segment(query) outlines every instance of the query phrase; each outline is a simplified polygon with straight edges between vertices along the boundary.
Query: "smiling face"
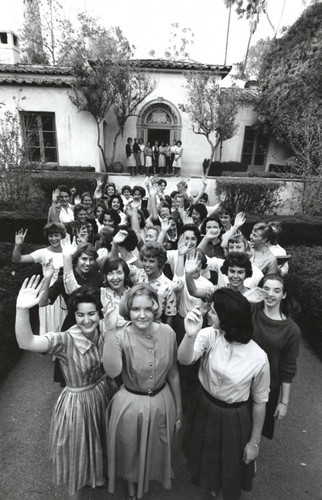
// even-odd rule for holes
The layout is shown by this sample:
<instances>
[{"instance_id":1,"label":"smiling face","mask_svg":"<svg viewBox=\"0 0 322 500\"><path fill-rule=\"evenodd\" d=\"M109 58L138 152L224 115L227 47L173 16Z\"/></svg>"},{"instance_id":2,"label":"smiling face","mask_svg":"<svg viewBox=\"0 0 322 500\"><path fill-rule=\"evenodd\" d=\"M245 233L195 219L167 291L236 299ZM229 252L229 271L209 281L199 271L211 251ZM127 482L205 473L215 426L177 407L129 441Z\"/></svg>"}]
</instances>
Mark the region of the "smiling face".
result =
<instances>
[{"instance_id":1,"label":"smiling face","mask_svg":"<svg viewBox=\"0 0 322 500\"><path fill-rule=\"evenodd\" d=\"M199 225L201 222L201 217L199 213L199 212L194 209L193 210L191 215L192 219L192 220L194 224Z\"/></svg>"},{"instance_id":2,"label":"smiling face","mask_svg":"<svg viewBox=\"0 0 322 500\"><path fill-rule=\"evenodd\" d=\"M69 203L69 195L68 193L64 191L60 191L59 198L59 200L61 204L63 207L67 207Z\"/></svg>"},{"instance_id":3,"label":"smiling face","mask_svg":"<svg viewBox=\"0 0 322 500\"><path fill-rule=\"evenodd\" d=\"M92 205L92 200L90 196L84 196L83 199L82 203L86 208L90 208Z\"/></svg>"},{"instance_id":4,"label":"smiling face","mask_svg":"<svg viewBox=\"0 0 322 500\"><path fill-rule=\"evenodd\" d=\"M118 198L113 198L112 202L111 203L111 208L112 208L117 211L121 210L120 209L120 202Z\"/></svg>"},{"instance_id":5,"label":"smiling face","mask_svg":"<svg viewBox=\"0 0 322 500\"><path fill-rule=\"evenodd\" d=\"M111 196L115 194L115 190L113 186L108 186L106 191L109 197L110 196Z\"/></svg>"},{"instance_id":6,"label":"smiling face","mask_svg":"<svg viewBox=\"0 0 322 500\"><path fill-rule=\"evenodd\" d=\"M144 271L148 277L149 278L153 279L159 276L161 271L159 270L158 259L155 257L143 256L142 262Z\"/></svg>"},{"instance_id":7,"label":"smiling face","mask_svg":"<svg viewBox=\"0 0 322 500\"><path fill-rule=\"evenodd\" d=\"M224 212L222 213L221 213L219 217L220 219L224 229L226 229L230 228L231 224L231 218L229 214Z\"/></svg>"},{"instance_id":8,"label":"smiling face","mask_svg":"<svg viewBox=\"0 0 322 500\"><path fill-rule=\"evenodd\" d=\"M103 223L103 224L106 228L110 230L114 230L115 224L114 225L114 221L111 216L112 215L106 214L104 214Z\"/></svg>"},{"instance_id":9,"label":"smiling face","mask_svg":"<svg viewBox=\"0 0 322 500\"><path fill-rule=\"evenodd\" d=\"M60 247L61 242L62 238L62 234L57 232L58 233L52 233L48 235L48 241L51 247L56 248Z\"/></svg>"},{"instance_id":10,"label":"smiling face","mask_svg":"<svg viewBox=\"0 0 322 500\"><path fill-rule=\"evenodd\" d=\"M165 219L166 218L170 215L170 211L168 207L162 207L159 214L160 214L161 219Z\"/></svg>"},{"instance_id":11,"label":"smiling face","mask_svg":"<svg viewBox=\"0 0 322 500\"><path fill-rule=\"evenodd\" d=\"M122 194L123 194L123 196L127 199L129 199L131 195L131 194L130 190L126 189L125 189Z\"/></svg>"},{"instance_id":12,"label":"smiling face","mask_svg":"<svg viewBox=\"0 0 322 500\"><path fill-rule=\"evenodd\" d=\"M134 199L135 198L137 198L141 199L142 197L141 191L139 190L135 190L133 194Z\"/></svg>"},{"instance_id":13,"label":"smiling face","mask_svg":"<svg viewBox=\"0 0 322 500\"><path fill-rule=\"evenodd\" d=\"M147 228L145 232L145 241L148 242L152 242L150 241L156 242L158 238L158 231L152 228Z\"/></svg>"},{"instance_id":14,"label":"smiling face","mask_svg":"<svg viewBox=\"0 0 322 500\"><path fill-rule=\"evenodd\" d=\"M246 277L246 272L245 268L240 267L236 266L229 266L227 275L228 277L229 283L232 289L238 290L243 287L243 284Z\"/></svg>"},{"instance_id":15,"label":"smiling face","mask_svg":"<svg viewBox=\"0 0 322 500\"><path fill-rule=\"evenodd\" d=\"M84 252L83 252L78 259L75 270L80 274L84 274L88 273L91 267L94 263L95 261L94 257L88 255Z\"/></svg>"},{"instance_id":16,"label":"smiling face","mask_svg":"<svg viewBox=\"0 0 322 500\"><path fill-rule=\"evenodd\" d=\"M93 339L99 324L100 319L99 314L96 308L96 305L91 303L79 303L77 309L75 313L76 324L77 324L84 335L89 338Z\"/></svg>"},{"instance_id":17,"label":"smiling face","mask_svg":"<svg viewBox=\"0 0 322 500\"><path fill-rule=\"evenodd\" d=\"M146 295L136 295L133 299L132 305L130 311L130 318L132 322L133 326L134 326L138 329L143 330L147 329L153 322L154 318L153 305L153 300Z\"/></svg>"},{"instance_id":18,"label":"smiling face","mask_svg":"<svg viewBox=\"0 0 322 500\"><path fill-rule=\"evenodd\" d=\"M240 241L229 241L228 246L228 253L234 252L239 253L246 253L246 250L244 242Z\"/></svg>"},{"instance_id":19,"label":"smiling face","mask_svg":"<svg viewBox=\"0 0 322 500\"><path fill-rule=\"evenodd\" d=\"M83 224L87 223L86 222L87 217L87 213L86 210L80 210L77 215L77 220Z\"/></svg>"},{"instance_id":20,"label":"smiling face","mask_svg":"<svg viewBox=\"0 0 322 500\"><path fill-rule=\"evenodd\" d=\"M108 273L107 273L106 277L108 284L114 291L119 292L124 288L124 285L125 275L121 264L118 264L118 268L116 270L112 270Z\"/></svg>"},{"instance_id":21,"label":"smiling face","mask_svg":"<svg viewBox=\"0 0 322 500\"><path fill-rule=\"evenodd\" d=\"M260 230L255 230L253 229L251 234L250 235L250 244L253 248L257 248L255 247L260 246L265 243L265 241L262 235L263 232Z\"/></svg>"},{"instance_id":22,"label":"smiling face","mask_svg":"<svg viewBox=\"0 0 322 500\"><path fill-rule=\"evenodd\" d=\"M286 293L284 291L283 284L279 280L273 279L267 279L263 285L263 289L266 293L266 296L264 300L264 303L267 308L272 308L280 305L282 300L286 297Z\"/></svg>"}]
</instances>

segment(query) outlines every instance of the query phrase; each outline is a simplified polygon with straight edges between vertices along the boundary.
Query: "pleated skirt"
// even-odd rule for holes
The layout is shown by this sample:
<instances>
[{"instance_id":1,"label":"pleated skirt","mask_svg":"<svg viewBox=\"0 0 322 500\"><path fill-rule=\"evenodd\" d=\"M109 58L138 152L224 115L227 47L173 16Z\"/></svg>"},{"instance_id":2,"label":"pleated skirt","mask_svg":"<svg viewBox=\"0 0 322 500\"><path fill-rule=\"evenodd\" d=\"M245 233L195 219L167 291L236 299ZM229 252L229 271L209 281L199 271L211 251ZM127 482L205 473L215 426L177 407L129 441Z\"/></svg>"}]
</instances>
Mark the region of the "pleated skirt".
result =
<instances>
[{"instance_id":1,"label":"pleated skirt","mask_svg":"<svg viewBox=\"0 0 322 500\"><path fill-rule=\"evenodd\" d=\"M108 466L109 492L114 493L116 477L120 477L127 481L132 481L138 483L137 497L140 498L149 490L149 480L156 480L161 483L163 487L167 489L171 488L171 444L175 422L175 403L170 389L167 384L164 389L153 397L136 395L129 392L123 387L114 396L107 411L108 447Z\"/></svg>"},{"instance_id":2,"label":"pleated skirt","mask_svg":"<svg viewBox=\"0 0 322 500\"><path fill-rule=\"evenodd\" d=\"M54 471L53 469L54 484L59 485L64 484L68 485L68 491L71 495L86 485L95 486L98 481L103 481L106 464L106 442L105 411L115 392L115 388L108 384L107 380L103 378L94 388L81 392L72 392L65 388L59 397L53 411L50 433L50 456L53 461Z\"/></svg>"},{"instance_id":3,"label":"pleated skirt","mask_svg":"<svg viewBox=\"0 0 322 500\"><path fill-rule=\"evenodd\" d=\"M252 480L254 476L254 461L247 465L243 461L243 451L250 438L252 425L251 410L250 404L245 404L236 408L222 408L209 400L201 388L198 393L193 407L188 418L187 426L184 435L182 447L187 459L188 469L192 477L192 481L207 490L217 490L222 489L224 500L239 500L242 490L250 491L252 487Z\"/></svg>"}]
</instances>

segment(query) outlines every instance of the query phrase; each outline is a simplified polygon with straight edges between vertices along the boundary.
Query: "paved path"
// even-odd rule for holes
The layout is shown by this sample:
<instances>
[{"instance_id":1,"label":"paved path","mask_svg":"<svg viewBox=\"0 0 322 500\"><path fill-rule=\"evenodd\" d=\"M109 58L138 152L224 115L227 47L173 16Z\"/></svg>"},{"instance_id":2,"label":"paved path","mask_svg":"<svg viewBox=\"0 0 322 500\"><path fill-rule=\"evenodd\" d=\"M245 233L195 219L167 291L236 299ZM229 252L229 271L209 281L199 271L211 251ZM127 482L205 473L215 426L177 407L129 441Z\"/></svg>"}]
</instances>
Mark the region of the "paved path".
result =
<instances>
[{"instance_id":1,"label":"paved path","mask_svg":"<svg viewBox=\"0 0 322 500\"><path fill-rule=\"evenodd\" d=\"M55 488L52 483L51 474L51 464L48 458L47 450L48 432L51 412L59 392L57 385L52 382L53 364L49 358L26 352L0 389L0 500L48 500L55 499L64 500L66 496L64 487ZM272 442L263 439L258 462L258 470L253 492L243 495L241 500L322 500L322 364L310 351L306 346L302 344L298 373L292 388L292 399L287 420L278 424L276 436ZM201 500L201 490L190 483L182 455L177 445L173 460L176 478L171 491L165 491L154 482L149 493L143 498L146 500ZM106 490L86 490L83 498L87 500L119 500L126 498L121 484L115 495L107 495Z\"/></svg>"}]
</instances>

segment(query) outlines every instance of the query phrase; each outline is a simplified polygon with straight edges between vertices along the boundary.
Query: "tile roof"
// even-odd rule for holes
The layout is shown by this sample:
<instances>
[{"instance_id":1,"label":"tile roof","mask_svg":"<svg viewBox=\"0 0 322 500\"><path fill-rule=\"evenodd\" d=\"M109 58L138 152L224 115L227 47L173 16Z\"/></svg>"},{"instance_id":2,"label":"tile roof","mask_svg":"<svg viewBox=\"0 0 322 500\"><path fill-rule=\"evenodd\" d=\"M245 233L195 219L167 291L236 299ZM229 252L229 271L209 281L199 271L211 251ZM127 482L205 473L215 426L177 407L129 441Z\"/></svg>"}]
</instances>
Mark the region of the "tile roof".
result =
<instances>
[{"instance_id":1,"label":"tile roof","mask_svg":"<svg viewBox=\"0 0 322 500\"><path fill-rule=\"evenodd\" d=\"M199 63L195 61L175 61L164 59L133 59L133 64L141 68L152 69L168 69L184 71L208 71L228 73L231 70L232 66L219 65L207 64Z\"/></svg>"}]
</instances>

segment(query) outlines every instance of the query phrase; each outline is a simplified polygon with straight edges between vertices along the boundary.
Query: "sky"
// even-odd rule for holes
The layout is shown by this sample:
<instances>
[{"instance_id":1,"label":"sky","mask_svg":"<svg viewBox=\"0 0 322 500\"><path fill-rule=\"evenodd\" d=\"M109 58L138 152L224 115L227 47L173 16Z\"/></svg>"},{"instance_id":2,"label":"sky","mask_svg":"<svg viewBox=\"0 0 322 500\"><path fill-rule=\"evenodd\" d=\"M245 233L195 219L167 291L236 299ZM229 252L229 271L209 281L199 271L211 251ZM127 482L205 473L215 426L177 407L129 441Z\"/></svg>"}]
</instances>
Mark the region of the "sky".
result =
<instances>
[{"instance_id":1,"label":"sky","mask_svg":"<svg viewBox=\"0 0 322 500\"><path fill-rule=\"evenodd\" d=\"M101 24L107 27L119 25L125 35L136 48L136 58L149 58L149 51L154 50L157 57L164 57L164 50L168 47L172 23L178 22L181 28L190 28L194 34L194 44L190 50L190 58L199 62L213 64L225 64L225 46L228 17L228 10L224 4L224 0L163 0L159 3L148 0L60 0L67 14L72 16L78 10L85 10L98 18ZM233 9L231 17L230 37L226 64L232 64L243 60L247 46L249 34L249 21L239 18ZM274 26L288 26L294 23L311 0L268 0L268 14ZM7 3L3 0L1 8L0 30L7 29L18 31L22 24L23 0L11 0ZM251 46L260 38L272 37L274 33L268 22L266 16L262 15L256 31L252 38Z\"/></svg>"}]
</instances>

